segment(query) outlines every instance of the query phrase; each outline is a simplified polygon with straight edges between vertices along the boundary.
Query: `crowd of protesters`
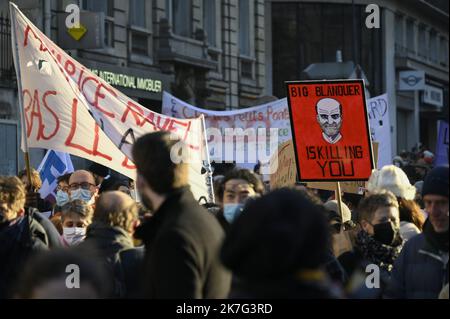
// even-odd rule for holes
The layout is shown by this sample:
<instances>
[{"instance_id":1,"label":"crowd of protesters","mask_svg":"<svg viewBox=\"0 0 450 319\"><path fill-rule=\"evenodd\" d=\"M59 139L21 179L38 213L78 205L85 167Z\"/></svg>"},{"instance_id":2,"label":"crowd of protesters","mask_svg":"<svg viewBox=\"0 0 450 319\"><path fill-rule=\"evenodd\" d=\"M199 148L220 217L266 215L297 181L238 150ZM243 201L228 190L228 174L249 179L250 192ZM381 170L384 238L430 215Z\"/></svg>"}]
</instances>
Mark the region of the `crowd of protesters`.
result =
<instances>
[{"instance_id":1,"label":"crowd of protesters","mask_svg":"<svg viewBox=\"0 0 450 319\"><path fill-rule=\"evenodd\" d=\"M31 170L31 183L25 170L16 176L0 176L0 298L321 298L448 298L449 203L448 166L433 167L433 154L420 147L413 153L403 152L394 159L394 163L372 172L365 195L342 193L342 203L337 202L331 192L310 189L300 182L291 187L269 190L257 170L239 169L229 164L216 166L214 173L215 203L199 204L189 189L187 164L171 162L171 148L180 141L171 139L165 131L145 135L136 141L132 151L137 170L136 182L118 177L107 168L93 163L88 170L79 170L59 177L56 191L56 202L52 205L39 197L38 191L42 184L38 172ZM79 284L76 290L68 286L68 264L79 268Z\"/></svg>"}]
</instances>

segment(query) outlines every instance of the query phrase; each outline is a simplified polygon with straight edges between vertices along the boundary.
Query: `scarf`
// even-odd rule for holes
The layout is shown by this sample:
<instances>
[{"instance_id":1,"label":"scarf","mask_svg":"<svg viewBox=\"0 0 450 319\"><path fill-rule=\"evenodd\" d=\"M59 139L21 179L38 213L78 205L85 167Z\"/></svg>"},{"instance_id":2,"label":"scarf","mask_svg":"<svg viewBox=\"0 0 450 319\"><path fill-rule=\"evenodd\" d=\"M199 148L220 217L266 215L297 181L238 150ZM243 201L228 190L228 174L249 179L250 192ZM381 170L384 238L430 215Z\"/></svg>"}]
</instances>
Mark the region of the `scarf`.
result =
<instances>
[{"instance_id":1,"label":"scarf","mask_svg":"<svg viewBox=\"0 0 450 319\"><path fill-rule=\"evenodd\" d=\"M381 243L377 241L365 231L361 230L357 235L356 240L356 246L357 250L361 253L366 260L377 265L381 268L391 272L393 267L393 263L400 253L404 243L403 239L399 236L394 242L393 246L386 245Z\"/></svg>"}]
</instances>

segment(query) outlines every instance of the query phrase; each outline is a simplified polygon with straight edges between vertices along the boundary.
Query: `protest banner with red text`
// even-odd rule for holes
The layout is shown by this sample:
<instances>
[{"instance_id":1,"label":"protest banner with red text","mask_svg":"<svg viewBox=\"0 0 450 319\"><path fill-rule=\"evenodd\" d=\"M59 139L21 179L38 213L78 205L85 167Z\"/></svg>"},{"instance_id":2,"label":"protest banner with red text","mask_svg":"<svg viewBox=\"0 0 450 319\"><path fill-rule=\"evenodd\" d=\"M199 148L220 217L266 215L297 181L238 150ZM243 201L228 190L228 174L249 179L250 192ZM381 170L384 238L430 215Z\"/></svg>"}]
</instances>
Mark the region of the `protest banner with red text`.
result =
<instances>
[{"instance_id":1,"label":"protest banner with red text","mask_svg":"<svg viewBox=\"0 0 450 319\"><path fill-rule=\"evenodd\" d=\"M331 81L309 81L287 82L288 100L298 173L300 181L355 181L368 180L374 166L373 161L365 96L364 91L364 84L362 80L335 80Z\"/></svg>"},{"instance_id":2,"label":"protest banner with red text","mask_svg":"<svg viewBox=\"0 0 450 319\"><path fill-rule=\"evenodd\" d=\"M185 120L173 118L153 112L135 102L94 74L71 57L49 39L25 17L14 4L10 4L10 8L13 24L13 50L16 69L22 90L21 94L24 114L25 136L22 136L22 149L26 138L29 147L52 149L65 152L91 160L106 166L133 179L136 177L136 170L131 158L131 146L139 136L147 133L162 130L170 131L184 142L189 150L190 176L191 188L196 197L208 196L208 187L206 183L206 177L201 174L202 167L208 160L204 147L204 131L201 118Z\"/></svg>"}]
</instances>

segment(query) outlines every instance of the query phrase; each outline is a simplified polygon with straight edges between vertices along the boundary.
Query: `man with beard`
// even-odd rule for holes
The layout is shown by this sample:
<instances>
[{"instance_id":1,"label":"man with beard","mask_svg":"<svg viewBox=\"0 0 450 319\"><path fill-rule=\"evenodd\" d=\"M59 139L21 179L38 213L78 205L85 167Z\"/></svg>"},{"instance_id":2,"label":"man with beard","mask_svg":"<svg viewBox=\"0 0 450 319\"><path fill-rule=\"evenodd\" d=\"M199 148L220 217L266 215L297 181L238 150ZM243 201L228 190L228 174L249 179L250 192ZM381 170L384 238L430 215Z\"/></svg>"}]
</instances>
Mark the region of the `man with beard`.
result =
<instances>
[{"instance_id":1,"label":"man with beard","mask_svg":"<svg viewBox=\"0 0 450 319\"><path fill-rule=\"evenodd\" d=\"M324 140L331 144L337 143L342 137L340 131L342 124L342 107L338 101L334 99L330 98L324 98L319 100L316 106L317 120L323 132L322 136Z\"/></svg>"},{"instance_id":2,"label":"man with beard","mask_svg":"<svg viewBox=\"0 0 450 319\"><path fill-rule=\"evenodd\" d=\"M132 153L134 162L137 168L137 175L136 186L143 203L153 211L153 216L142 224L135 232L135 237L143 240L145 247L145 270L143 283L144 297L149 298L226 298L229 292L231 281L231 276L221 264L218 256L224 233L215 217L200 206L194 197L189 187L188 180L189 165L183 162L173 163L171 156L172 148L183 144L180 140L171 137L169 132L160 131L142 136L134 143Z\"/></svg>"},{"instance_id":3,"label":"man with beard","mask_svg":"<svg viewBox=\"0 0 450 319\"><path fill-rule=\"evenodd\" d=\"M422 196L425 208L428 218L423 227L423 233L419 234L412 238L407 242L395 264L392 276L392 280L388 290L386 296L391 298L422 299L436 299L443 288L449 282L449 270L448 266L449 256L449 168L448 167L437 167L429 172L424 181L422 188Z\"/></svg>"}]
</instances>

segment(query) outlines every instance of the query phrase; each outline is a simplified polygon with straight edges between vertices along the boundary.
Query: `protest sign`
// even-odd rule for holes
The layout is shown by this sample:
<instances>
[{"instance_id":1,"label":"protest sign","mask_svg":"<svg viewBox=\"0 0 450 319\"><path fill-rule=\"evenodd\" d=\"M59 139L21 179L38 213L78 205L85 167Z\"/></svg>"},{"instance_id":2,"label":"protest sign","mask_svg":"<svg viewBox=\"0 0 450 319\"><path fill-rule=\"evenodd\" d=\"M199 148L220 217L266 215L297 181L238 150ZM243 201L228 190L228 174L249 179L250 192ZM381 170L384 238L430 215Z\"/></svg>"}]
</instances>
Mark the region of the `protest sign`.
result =
<instances>
[{"instance_id":1,"label":"protest sign","mask_svg":"<svg viewBox=\"0 0 450 319\"><path fill-rule=\"evenodd\" d=\"M362 80L337 80L333 81L309 81L287 82L288 100L291 123L298 173L300 181L353 181L368 180L373 168L373 162L364 89L364 84Z\"/></svg>"},{"instance_id":2,"label":"protest sign","mask_svg":"<svg viewBox=\"0 0 450 319\"><path fill-rule=\"evenodd\" d=\"M438 138L436 148L436 152L434 164L436 166L444 165L448 165L449 163L449 127L448 122L440 120L438 123Z\"/></svg>"},{"instance_id":3,"label":"protest sign","mask_svg":"<svg viewBox=\"0 0 450 319\"><path fill-rule=\"evenodd\" d=\"M288 140L280 145L276 154L273 155L270 162L272 174L270 176L270 188L274 189L287 186L291 186L295 184L296 178L296 172L295 157L293 145L292 140Z\"/></svg>"},{"instance_id":4,"label":"protest sign","mask_svg":"<svg viewBox=\"0 0 450 319\"><path fill-rule=\"evenodd\" d=\"M258 106L238 110L228 111L212 111L199 108L182 101L166 92L163 93L162 113L174 117L187 119L197 117L202 114L205 116L208 140L209 153L211 161L220 162L229 162L236 161L237 165L249 163L253 164L259 161L264 164L269 162L271 155L277 151L279 144L291 139L289 116L286 99L282 99L278 100Z\"/></svg>"},{"instance_id":5,"label":"protest sign","mask_svg":"<svg viewBox=\"0 0 450 319\"><path fill-rule=\"evenodd\" d=\"M150 111L129 98L84 67L51 41L25 17L15 5L11 3L10 8L13 25L12 36L14 59L19 85L19 94L23 110L23 120L22 148L25 152L25 143L29 147L52 149L61 152L65 152L97 162L129 177L135 179L136 169L131 159L131 146L139 136L147 133L162 130L171 132L183 141L189 150L190 176L191 189L196 197L207 196L213 191L207 185L207 177L202 172L202 167L210 165L204 146L204 131L201 118L193 119L176 119Z\"/></svg>"},{"instance_id":6,"label":"protest sign","mask_svg":"<svg viewBox=\"0 0 450 319\"><path fill-rule=\"evenodd\" d=\"M391 134L391 130L389 116L389 106L387 93L379 96L367 100L367 107L372 141L375 141L379 143L378 153L374 151L374 156L378 155L378 162L377 166L380 170L383 166L392 164Z\"/></svg>"},{"instance_id":7,"label":"protest sign","mask_svg":"<svg viewBox=\"0 0 450 319\"><path fill-rule=\"evenodd\" d=\"M360 195L364 194L364 193L367 188L367 181L345 181L340 183L340 187L342 192L347 193L360 194ZM308 182L307 187L316 189L320 189L334 191L336 190L336 182ZM376 142L373 142L372 145L374 156L375 165L377 162L378 145L380 145Z\"/></svg>"}]
</instances>

